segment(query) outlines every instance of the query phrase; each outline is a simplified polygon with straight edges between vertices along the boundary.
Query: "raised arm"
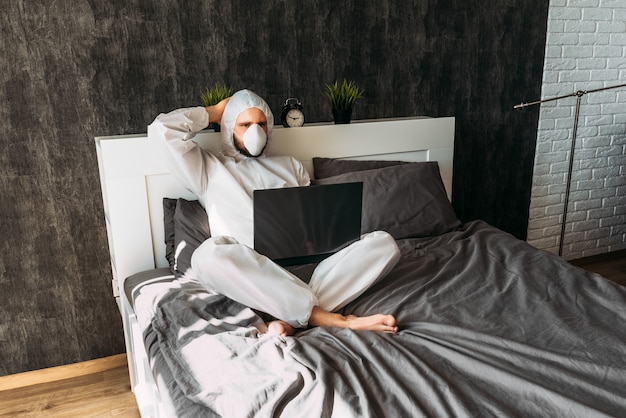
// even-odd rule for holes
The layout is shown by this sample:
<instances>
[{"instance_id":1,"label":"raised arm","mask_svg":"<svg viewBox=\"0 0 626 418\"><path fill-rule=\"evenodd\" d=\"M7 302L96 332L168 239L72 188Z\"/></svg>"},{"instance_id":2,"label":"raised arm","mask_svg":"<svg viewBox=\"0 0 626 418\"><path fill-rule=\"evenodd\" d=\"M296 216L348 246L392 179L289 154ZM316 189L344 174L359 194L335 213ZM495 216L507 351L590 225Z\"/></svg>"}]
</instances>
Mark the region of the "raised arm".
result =
<instances>
[{"instance_id":1,"label":"raised arm","mask_svg":"<svg viewBox=\"0 0 626 418\"><path fill-rule=\"evenodd\" d=\"M226 98L221 101L215 105L204 107L209 116L209 123L216 123L221 124L222 115L223 115L226 105L231 98Z\"/></svg>"},{"instance_id":2,"label":"raised arm","mask_svg":"<svg viewBox=\"0 0 626 418\"><path fill-rule=\"evenodd\" d=\"M216 157L202 150L192 139L197 132L205 128L211 122L220 122L226 104L229 99L226 99L214 106L185 108L158 115L154 121L148 128L148 135L150 139L159 143L164 149L172 171L196 196L201 196L206 188L209 175L210 165L217 163Z\"/></svg>"}]
</instances>

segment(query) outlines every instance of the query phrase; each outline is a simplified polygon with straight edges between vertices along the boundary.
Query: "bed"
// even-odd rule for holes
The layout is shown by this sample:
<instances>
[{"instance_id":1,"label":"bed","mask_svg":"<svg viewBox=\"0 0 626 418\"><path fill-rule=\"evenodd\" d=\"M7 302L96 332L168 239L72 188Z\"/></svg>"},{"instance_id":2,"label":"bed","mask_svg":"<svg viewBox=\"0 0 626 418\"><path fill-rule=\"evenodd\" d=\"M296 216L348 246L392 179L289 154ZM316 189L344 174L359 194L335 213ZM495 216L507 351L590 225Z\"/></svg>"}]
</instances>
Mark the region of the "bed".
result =
<instances>
[{"instance_id":1,"label":"bed","mask_svg":"<svg viewBox=\"0 0 626 418\"><path fill-rule=\"evenodd\" d=\"M403 256L391 273L343 309L341 313L363 315L382 312L395 314L400 330L397 335L332 328L303 329L290 338L261 334L255 325L265 319L264 315L207 290L183 274L194 247L211 235L207 220L194 197L173 178L159 153L145 135L96 138L115 293L122 314L132 388L143 417L256 416L316 417L501 416L624 416L626 412L626 291L621 286L572 265L558 257L535 248L479 220L461 224L450 205L453 169L454 118L407 118L275 130L269 153L293 155L300 159L318 183L364 181L363 231L385 229L396 238ZM215 150L217 133L204 132L196 139L204 147ZM289 267L306 282L314 265ZM188 245L177 253L181 240Z\"/></svg>"}]
</instances>

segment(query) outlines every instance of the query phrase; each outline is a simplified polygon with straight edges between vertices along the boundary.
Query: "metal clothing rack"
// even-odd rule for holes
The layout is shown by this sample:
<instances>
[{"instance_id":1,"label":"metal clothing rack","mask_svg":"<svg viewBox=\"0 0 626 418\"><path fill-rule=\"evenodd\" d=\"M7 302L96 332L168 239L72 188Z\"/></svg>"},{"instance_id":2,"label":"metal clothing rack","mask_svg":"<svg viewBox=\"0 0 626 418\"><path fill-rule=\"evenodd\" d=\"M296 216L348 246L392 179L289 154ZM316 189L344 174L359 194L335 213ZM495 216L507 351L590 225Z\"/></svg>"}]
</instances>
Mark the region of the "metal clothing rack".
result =
<instances>
[{"instance_id":1,"label":"metal clothing rack","mask_svg":"<svg viewBox=\"0 0 626 418\"><path fill-rule=\"evenodd\" d=\"M589 90L579 90L573 93L556 97L535 101L528 103L521 103L514 106L514 109L519 109L543 103L571 97L577 97L573 130L573 135L570 153L565 197L560 234L559 245L559 256L562 256L567 217L573 167L575 147L576 145L579 116L582 95L623 87L626 87L626 84L621 84L617 85Z\"/></svg>"}]
</instances>

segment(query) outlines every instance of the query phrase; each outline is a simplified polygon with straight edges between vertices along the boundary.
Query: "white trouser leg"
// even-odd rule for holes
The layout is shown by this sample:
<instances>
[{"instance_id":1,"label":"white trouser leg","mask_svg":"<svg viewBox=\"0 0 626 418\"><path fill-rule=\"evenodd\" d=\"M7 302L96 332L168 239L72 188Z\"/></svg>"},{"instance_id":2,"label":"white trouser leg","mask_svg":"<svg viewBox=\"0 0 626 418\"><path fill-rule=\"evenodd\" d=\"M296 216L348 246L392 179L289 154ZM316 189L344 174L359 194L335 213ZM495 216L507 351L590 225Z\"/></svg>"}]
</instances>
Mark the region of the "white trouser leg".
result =
<instances>
[{"instance_id":1,"label":"white trouser leg","mask_svg":"<svg viewBox=\"0 0 626 418\"><path fill-rule=\"evenodd\" d=\"M313 308L317 303L317 299L309 287L297 277L247 246L238 243L234 238L223 236L209 238L192 254L191 267L198 279L204 286L251 308L260 310L285 321L297 328L305 327Z\"/></svg>"},{"instance_id":2,"label":"white trouser leg","mask_svg":"<svg viewBox=\"0 0 626 418\"><path fill-rule=\"evenodd\" d=\"M354 243L324 260L316 268L309 283L313 292L317 297L319 307L331 312L341 308L358 297L379 279L383 277L393 268L400 258L400 252L396 243L392 236L382 231L375 231L362 236L360 240Z\"/></svg>"}]
</instances>

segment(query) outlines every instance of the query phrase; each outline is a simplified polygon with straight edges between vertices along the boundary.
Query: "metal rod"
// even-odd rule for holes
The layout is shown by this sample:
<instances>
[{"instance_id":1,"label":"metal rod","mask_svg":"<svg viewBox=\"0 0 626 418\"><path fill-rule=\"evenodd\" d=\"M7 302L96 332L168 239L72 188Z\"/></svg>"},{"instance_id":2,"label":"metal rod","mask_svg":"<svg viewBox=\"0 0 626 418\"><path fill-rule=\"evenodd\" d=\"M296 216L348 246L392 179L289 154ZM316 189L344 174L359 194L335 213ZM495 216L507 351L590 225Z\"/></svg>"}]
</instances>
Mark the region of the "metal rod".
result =
<instances>
[{"instance_id":1,"label":"metal rod","mask_svg":"<svg viewBox=\"0 0 626 418\"><path fill-rule=\"evenodd\" d=\"M571 187L571 181L573 169L574 155L576 143L580 109L582 94L577 96L577 99L575 113L575 118L573 130L573 137L571 142L571 146L567 179L565 197L560 234L559 245L559 256L562 256L564 243L564 239L566 227L570 191Z\"/></svg>"},{"instance_id":2,"label":"metal rod","mask_svg":"<svg viewBox=\"0 0 626 418\"><path fill-rule=\"evenodd\" d=\"M622 87L626 87L626 84L622 84L620 85L611 86L590 90L579 90L573 93L556 97L535 101L527 103L524 102L514 106L514 109L523 108L543 103L558 100L565 98L577 96L579 97L585 94L590 93L612 89Z\"/></svg>"},{"instance_id":3,"label":"metal rod","mask_svg":"<svg viewBox=\"0 0 626 418\"><path fill-rule=\"evenodd\" d=\"M524 102L514 106L514 109L523 108L547 102L559 100L565 98L576 96L579 93L577 92L570 94L551 98L547 99L540 100L528 103L524 103Z\"/></svg>"},{"instance_id":4,"label":"metal rod","mask_svg":"<svg viewBox=\"0 0 626 418\"><path fill-rule=\"evenodd\" d=\"M523 103L514 106L514 109L522 108L548 102L576 96L577 98L575 113L575 117L573 129L573 135L569 159L564 206L563 210L560 234L559 243L559 251L558 255L562 257L569 202L569 198L571 187L571 182L573 167L574 155L577 137L577 133L579 122L579 117L581 101L582 96L586 94L623 87L626 87L626 83L623 84L589 90L579 90L573 93L565 95L536 101L528 103Z\"/></svg>"}]
</instances>

